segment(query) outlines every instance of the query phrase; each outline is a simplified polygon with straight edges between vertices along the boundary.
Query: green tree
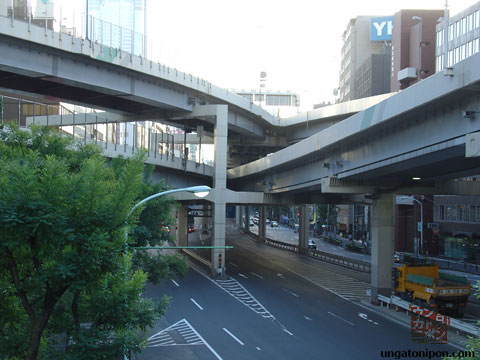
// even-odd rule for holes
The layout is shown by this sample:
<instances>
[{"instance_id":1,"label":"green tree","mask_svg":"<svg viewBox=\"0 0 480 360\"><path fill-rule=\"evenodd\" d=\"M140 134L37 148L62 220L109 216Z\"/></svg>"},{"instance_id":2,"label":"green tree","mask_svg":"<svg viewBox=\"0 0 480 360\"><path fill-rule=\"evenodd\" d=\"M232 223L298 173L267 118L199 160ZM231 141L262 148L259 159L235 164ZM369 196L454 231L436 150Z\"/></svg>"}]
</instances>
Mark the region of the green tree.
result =
<instances>
[{"instance_id":1,"label":"green tree","mask_svg":"<svg viewBox=\"0 0 480 360\"><path fill-rule=\"evenodd\" d=\"M156 247L162 245L164 242L172 240L172 234L171 230L175 220L172 216L171 209L177 205L173 197L161 196L144 204L135 227L129 236L129 240L131 248L140 247ZM154 250L135 250L133 254L133 265L135 269L141 269L147 273L149 281L156 284L165 279L170 279L174 277L184 277L188 270L188 264L185 259L177 254L173 255L164 251ZM140 201L154 194L168 190L165 185L164 181L153 183L152 178L152 174L154 169L154 165L148 165L144 167L143 181L137 201ZM119 157L112 160L111 165L115 172L119 172L124 166L127 160L122 157Z\"/></svg>"},{"instance_id":2,"label":"green tree","mask_svg":"<svg viewBox=\"0 0 480 360\"><path fill-rule=\"evenodd\" d=\"M469 337L465 344L465 350L467 351L471 351L474 355L475 353L475 357L470 357L473 359L480 359L480 337L478 336L469 336ZM475 291L475 295L479 300L480 298L480 280L479 282L478 280L476 285L472 285L472 289ZM447 357L449 358L445 358L445 360L458 360L465 359L465 357ZM480 321L476 323L480 325Z\"/></svg>"},{"instance_id":3,"label":"green tree","mask_svg":"<svg viewBox=\"0 0 480 360\"><path fill-rule=\"evenodd\" d=\"M128 351L139 352L144 341L144 330L163 314L167 302L165 298L156 304L150 300L139 296L143 290L147 279L146 273L131 266L131 255L125 252L124 229L127 214L141 192L143 184L143 160L140 156L128 161L117 171L107 165L98 147L73 144L71 140L47 128L32 127L30 132L21 131L11 125L0 127L0 352L4 358L35 359L39 358L90 359L111 359ZM136 222L137 211L128 221L132 224Z\"/></svg>"}]
</instances>

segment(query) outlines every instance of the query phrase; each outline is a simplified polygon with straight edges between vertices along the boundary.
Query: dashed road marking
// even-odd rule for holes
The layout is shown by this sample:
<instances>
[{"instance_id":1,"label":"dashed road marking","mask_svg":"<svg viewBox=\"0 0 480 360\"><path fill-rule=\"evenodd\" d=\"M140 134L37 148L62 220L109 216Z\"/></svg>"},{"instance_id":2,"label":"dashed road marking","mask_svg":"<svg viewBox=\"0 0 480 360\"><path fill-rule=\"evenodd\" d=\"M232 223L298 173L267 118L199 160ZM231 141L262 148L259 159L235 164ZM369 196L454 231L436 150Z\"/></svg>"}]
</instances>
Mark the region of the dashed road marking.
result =
<instances>
[{"instance_id":1,"label":"dashed road marking","mask_svg":"<svg viewBox=\"0 0 480 360\"><path fill-rule=\"evenodd\" d=\"M355 325L351 322L347 320L346 320L339 316L333 313L329 312L327 313L334 317L339 319L353 326Z\"/></svg>"},{"instance_id":2,"label":"dashed road marking","mask_svg":"<svg viewBox=\"0 0 480 360\"><path fill-rule=\"evenodd\" d=\"M284 290L286 292L287 292L296 297L299 298L299 297L300 296L295 293L291 292L291 291L284 288L281 289Z\"/></svg>"},{"instance_id":3,"label":"dashed road marking","mask_svg":"<svg viewBox=\"0 0 480 360\"><path fill-rule=\"evenodd\" d=\"M285 328L281 329L290 335L293 336L293 333L292 333L286 329Z\"/></svg>"},{"instance_id":4,"label":"dashed road marking","mask_svg":"<svg viewBox=\"0 0 480 360\"><path fill-rule=\"evenodd\" d=\"M248 277L240 273L238 274L241 278L242 277L246 279L248 279Z\"/></svg>"},{"instance_id":5,"label":"dashed road marking","mask_svg":"<svg viewBox=\"0 0 480 360\"><path fill-rule=\"evenodd\" d=\"M227 329L225 328L222 329L228 334L241 345L243 346L245 344L240 340Z\"/></svg>"},{"instance_id":6,"label":"dashed road marking","mask_svg":"<svg viewBox=\"0 0 480 360\"><path fill-rule=\"evenodd\" d=\"M261 279L263 279L263 277L253 272L251 272L251 274Z\"/></svg>"},{"instance_id":7,"label":"dashed road marking","mask_svg":"<svg viewBox=\"0 0 480 360\"><path fill-rule=\"evenodd\" d=\"M201 310L204 310L202 306L200 306L193 298L189 299Z\"/></svg>"},{"instance_id":8,"label":"dashed road marking","mask_svg":"<svg viewBox=\"0 0 480 360\"><path fill-rule=\"evenodd\" d=\"M171 279L171 280L178 288L180 286L175 280Z\"/></svg>"}]
</instances>

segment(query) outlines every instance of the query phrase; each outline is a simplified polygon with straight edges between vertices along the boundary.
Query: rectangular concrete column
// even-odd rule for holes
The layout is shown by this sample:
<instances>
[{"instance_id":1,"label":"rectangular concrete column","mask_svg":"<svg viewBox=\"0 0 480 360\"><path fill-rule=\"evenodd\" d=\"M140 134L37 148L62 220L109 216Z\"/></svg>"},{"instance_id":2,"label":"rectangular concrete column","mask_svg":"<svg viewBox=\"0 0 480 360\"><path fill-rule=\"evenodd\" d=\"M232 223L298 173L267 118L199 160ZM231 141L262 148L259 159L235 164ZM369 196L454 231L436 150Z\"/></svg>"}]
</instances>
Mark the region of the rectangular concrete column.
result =
<instances>
[{"instance_id":1,"label":"rectangular concrete column","mask_svg":"<svg viewBox=\"0 0 480 360\"><path fill-rule=\"evenodd\" d=\"M243 206L236 206L236 228L238 229L242 227L243 217Z\"/></svg>"},{"instance_id":2,"label":"rectangular concrete column","mask_svg":"<svg viewBox=\"0 0 480 360\"><path fill-rule=\"evenodd\" d=\"M208 230L208 228L210 217L208 217L210 213L211 213L209 209L209 205L202 205L202 215L203 213L202 222L202 230Z\"/></svg>"},{"instance_id":3,"label":"rectangular concrete column","mask_svg":"<svg viewBox=\"0 0 480 360\"><path fill-rule=\"evenodd\" d=\"M250 210L249 206L245 206L245 218L244 229L247 231L251 230L250 229L249 222L250 224Z\"/></svg>"},{"instance_id":4,"label":"rectangular concrete column","mask_svg":"<svg viewBox=\"0 0 480 360\"><path fill-rule=\"evenodd\" d=\"M188 211L188 207L186 206L180 206L179 205L177 215L178 213L177 230L177 245L180 246L187 246L187 225Z\"/></svg>"},{"instance_id":5,"label":"rectangular concrete column","mask_svg":"<svg viewBox=\"0 0 480 360\"><path fill-rule=\"evenodd\" d=\"M309 217L308 212L307 205L302 205L300 206L299 207L299 230L298 234L299 238L299 251L300 253L304 253L308 250L309 228Z\"/></svg>"},{"instance_id":6,"label":"rectangular concrete column","mask_svg":"<svg viewBox=\"0 0 480 360\"><path fill-rule=\"evenodd\" d=\"M377 295L383 295L389 297L391 296L391 274L393 265L394 245L394 196L391 194L382 194L375 201L372 207L371 226L372 245L371 266L371 303L377 303Z\"/></svg>"},{"instance_id":7,"label":"rectangular concrete column","mask_svg":"<svg viewBox=\"0 0 480 360\"><path fill-rule=\"evenodd\" d=\"M226 205L226 187L227 155L228 119L228 105L215 105L214 149L214 172L213 185L215 190L214 194L213 229L212 245L218 247L225 247L225 241ZM217 249L212 249L212 276L225 276L225 248Z\"/></svg>"},{"instance_id":8,"label":"rectangular concrete column","mask_svg":"<svg viewBox=\"0 0 480 360\"><path fill-rule=\"evenodd\" d=\"M258 241L263 242L265 242L266 234L266 215L265 206L260 206L259 209L259 216L258 235Z\"/></svg>"}]
</instances>

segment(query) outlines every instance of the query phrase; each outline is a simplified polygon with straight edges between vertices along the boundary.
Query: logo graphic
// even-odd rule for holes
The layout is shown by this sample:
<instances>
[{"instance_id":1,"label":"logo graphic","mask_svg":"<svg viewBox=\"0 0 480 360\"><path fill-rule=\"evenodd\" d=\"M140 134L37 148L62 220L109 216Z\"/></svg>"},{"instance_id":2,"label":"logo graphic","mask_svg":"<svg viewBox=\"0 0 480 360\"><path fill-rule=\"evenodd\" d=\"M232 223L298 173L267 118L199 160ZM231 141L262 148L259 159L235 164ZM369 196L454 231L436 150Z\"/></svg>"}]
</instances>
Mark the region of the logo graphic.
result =
<instances>
[{"instance_id":1,"label":"logo graphic","mask_svg":"<svg viewBox=\"0 0 480 360\"><path fill-rule=\"evenodd\" d=\"M383 41L392 39L393 23L393 17L382 17L380 18L372 18L370 28L370 41Z\"/></svg>"},{"instance_id":2,"label":"logo graphic","mask_svg":"<svg viewBox=\"0 0 480 360\"><path fill-rule=\"evenodd\" d=\"M447 344L447 327L450 323L450 319L449 317L424 308L416 305L410 305L411 317L411 337L414 342L425 343L429 342L439 344Z\"/></svg>"}]
</instances>

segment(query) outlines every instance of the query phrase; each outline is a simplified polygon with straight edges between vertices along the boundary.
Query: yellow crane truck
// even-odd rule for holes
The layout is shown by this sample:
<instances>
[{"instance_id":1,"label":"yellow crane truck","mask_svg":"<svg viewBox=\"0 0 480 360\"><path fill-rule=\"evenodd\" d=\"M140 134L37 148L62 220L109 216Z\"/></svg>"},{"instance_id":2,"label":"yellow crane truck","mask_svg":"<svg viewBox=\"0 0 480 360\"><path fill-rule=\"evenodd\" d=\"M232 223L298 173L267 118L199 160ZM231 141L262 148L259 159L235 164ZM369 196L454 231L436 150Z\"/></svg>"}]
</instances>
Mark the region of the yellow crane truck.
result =
<instances>
[{"instance_id":1,"label":"yellow crane truck","mask_svg":"<svg viewBox=\"0 0 480 360\"><path fill-rule=\"evenodd\" d=\"M393 268L392 279L393 277L393 286L395 294L405 300L409 301L426 308L448 315L456 317L463 317L471 290L470 283L466 277L447 274L438 271L438 264L404 264L400 266Z\"/></svg>"}]
</instances>

